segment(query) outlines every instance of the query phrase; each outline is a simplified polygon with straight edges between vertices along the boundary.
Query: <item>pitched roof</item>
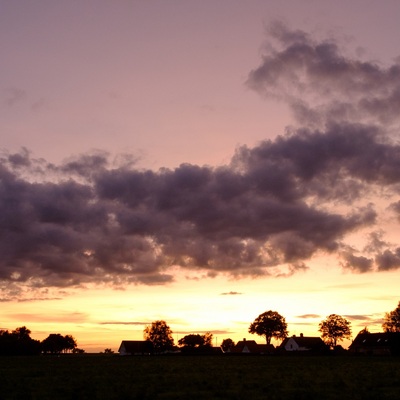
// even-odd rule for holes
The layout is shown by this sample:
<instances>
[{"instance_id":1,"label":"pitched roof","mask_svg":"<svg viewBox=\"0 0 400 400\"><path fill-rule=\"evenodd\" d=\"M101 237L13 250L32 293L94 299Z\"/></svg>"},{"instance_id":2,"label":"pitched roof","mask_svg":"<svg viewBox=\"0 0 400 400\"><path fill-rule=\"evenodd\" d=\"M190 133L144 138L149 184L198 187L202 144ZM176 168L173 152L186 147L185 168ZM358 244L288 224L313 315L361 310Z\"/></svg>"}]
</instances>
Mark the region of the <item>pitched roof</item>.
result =
<instances>
[{"instance_id":1,"label":"pitched roof","mask_svg":"<svg viewBox=\"0 0 400 400\"><path fill-rule=\"evenodd\" d=\"M118 350L119 353L132 354L148 354L153 352L153 346L152 342L148 341L131 341L126 340L122 341L120 346Z\"/></svg>"},{"instance_id":2,"label":"pitched roof","mask_svg":"<svg viewBox=\"0 0 400 400\"><path fill-rule=\"evenodd\" d=\"M349 348L352 350L359 348L378 348L389 347L398 351L399 351L400 347L400 332L388 332L386 333L359 333L356 337L351 344Z\"/></svg>"},{"instance_id":3,"label":"pitched roof","mask_svg":"<svg viewBox=\"0 0 400 400\"><path fill-rule=\"evenodd\" d=\"M280 348L285 348L286 345L289 340L294 340L299 347L311 350L316 350L325 348L326 346L325 344L320 337L314 337L296 336L292 336L292 337L284 339L284 340L280 346Z\"/></svg>"},{"instance_id":4,"label":"pitched roof","mask_svg":"<svg viewBox=\"0 0 400 400\"><path fill-rule=\"evenodd\" d=\"M231 350L232 353L249 353L254 354L269 353L273 351L275 346L271 345L263 344L262 345L258 344L253 340L242 340L237 343Z\"/></svg>"}]
</instances>

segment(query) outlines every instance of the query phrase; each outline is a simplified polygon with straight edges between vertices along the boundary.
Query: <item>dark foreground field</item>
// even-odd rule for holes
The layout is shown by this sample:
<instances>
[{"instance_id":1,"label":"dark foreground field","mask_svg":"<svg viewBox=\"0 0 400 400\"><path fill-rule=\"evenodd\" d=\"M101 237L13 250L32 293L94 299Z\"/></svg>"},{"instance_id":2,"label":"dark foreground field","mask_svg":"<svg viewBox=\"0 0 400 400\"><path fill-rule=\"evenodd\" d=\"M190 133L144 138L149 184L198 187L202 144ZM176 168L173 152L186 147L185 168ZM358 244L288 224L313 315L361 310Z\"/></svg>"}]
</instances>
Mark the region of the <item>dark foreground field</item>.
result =
<instances>
[{"instance_id":1,"label":"dark foreground field","mask_svg":"<svg viewBox=\"0 0 400 400\"><path fill-rule=\"evenodd\" d=\"M130 357L91 355L66 355L62 356L12 357L0 357L0 400L17 399L25 400L36 399L122 399L275 399L400 399L400 358L358 357L334 356L316 357L232 356L182 356Z\"/></svg>"}]
</instances>

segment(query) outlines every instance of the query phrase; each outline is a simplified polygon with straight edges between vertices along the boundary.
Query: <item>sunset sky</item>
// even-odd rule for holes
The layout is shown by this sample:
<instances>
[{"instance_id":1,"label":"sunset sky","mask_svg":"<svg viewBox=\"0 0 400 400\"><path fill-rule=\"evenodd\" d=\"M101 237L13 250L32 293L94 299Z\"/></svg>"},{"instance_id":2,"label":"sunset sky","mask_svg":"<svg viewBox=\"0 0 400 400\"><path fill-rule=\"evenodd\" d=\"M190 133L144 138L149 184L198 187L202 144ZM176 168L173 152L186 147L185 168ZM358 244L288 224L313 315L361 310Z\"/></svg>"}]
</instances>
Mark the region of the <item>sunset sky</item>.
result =
<instances>
[{"instance_id":1,"label":"sunset sky","mask_svg":"<svg viewBox=\"0 0 400 400\"><path fill-rule=\"evenodd\" d=\"M85 351L117 350L121 340L142 340L145 325L162 318L172 327L175 341L188 333L213 332L215 345L225 338L264 340L247 332L250 324L262 311L276 310L287 319L289 334L319 336L318 323L331 313L341 314L352 322L353 338L365 325L373 332L380 332L383 315L398 305L400 269L400 49L399 0L298 0L108 1L0 0L0 303L0 329L14 329L25 324L40 341L51 333L72 334Z\"/></svg>"}]
</instances>

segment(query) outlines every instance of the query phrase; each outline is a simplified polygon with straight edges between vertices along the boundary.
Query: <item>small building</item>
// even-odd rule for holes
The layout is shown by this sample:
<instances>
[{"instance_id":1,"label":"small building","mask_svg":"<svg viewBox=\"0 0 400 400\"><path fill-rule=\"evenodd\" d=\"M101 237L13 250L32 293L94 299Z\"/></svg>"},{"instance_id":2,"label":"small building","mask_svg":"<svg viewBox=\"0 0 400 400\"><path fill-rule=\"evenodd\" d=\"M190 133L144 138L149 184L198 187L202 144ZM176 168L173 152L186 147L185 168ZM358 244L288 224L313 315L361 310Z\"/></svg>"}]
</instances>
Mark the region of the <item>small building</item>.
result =
<instances>
[{"instance_id":1,"label":"small building","mask_svg":"<svg viewBox=\"0 0 400 400\"><path fill-rule=\"evenodd\" d=\"M400 332L374 333L364 333L359 333L353 341L349 348L349 351L355 354L368 355L400 355Z\"/></svg>"},{"instance_id":2,"label":"small building","mask_svg":"<svg viewBox=\"0 0 400 400\"><path fill-rule=\"evenodd\" d=\"M299 336L293 336L289 338L284 339L282 343L279 348L280 350L290 352L295 352L299 351L303 352L320 353L328 350L328 346L324 343L320 337L306 337L302 334Z\"/></svg>"},{"instance_id":3,"label":"small building","mask_svg":"<svg viewBox=\"0 0 400 400\"><path fill-rule=\"evenodd\" d=\"M275 349L273 345L261 344L256 343L254 340L246 340L245 338L241 341L240 341L231 349L228 352L236 354L271 354L273 353Z\"/></svg>"},{"instance_id":4,"label":"small building","mask_svg":"<svg viewBox=\"0 0 400 400\"><path fill-rule=\"evenodd\" d=\"M153 350L154 351L152 342L148 341L139 341L125 340L123 341L122 341L118 351L120 355L148 355L153 354Z\"/></svg>"}]
</instances>

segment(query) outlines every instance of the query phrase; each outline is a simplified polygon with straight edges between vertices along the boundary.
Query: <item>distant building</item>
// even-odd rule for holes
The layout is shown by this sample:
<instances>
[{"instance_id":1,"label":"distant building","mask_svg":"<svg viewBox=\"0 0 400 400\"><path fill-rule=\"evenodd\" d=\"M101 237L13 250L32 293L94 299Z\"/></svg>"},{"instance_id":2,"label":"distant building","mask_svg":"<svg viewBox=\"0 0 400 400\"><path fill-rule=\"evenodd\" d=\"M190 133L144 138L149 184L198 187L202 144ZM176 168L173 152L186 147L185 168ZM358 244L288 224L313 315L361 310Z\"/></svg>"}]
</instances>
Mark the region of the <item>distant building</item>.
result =
<instances>
[{"instance_id":1,"label":"distant building","mask_svg":"<svg viewBox=\"0 0 400 400\"><path fill-rule=\"evenodd\" d=\"M254 340L247 340L244 338L243 340L238 342L235 346L227 351L227 353L242 354L269 354L273 353L275 349L273 345L261 344L256 343Z\"/></svg>"},{"instance_id":2,"label":"distant building","mask_svg":"<svg viewBox=\"0 0 400 400\"><path fill-rule=\"evenodd\" d=\"M154 351L152 342L148 341L135 341L125 340L123 341L122 341L118 351L120 355L148 355L153 354L153 350Z\"/></svg>"},{"instance_id":3,"label":"distant building","mask_svg":"<svg viewBox=\"0 0 400 400\"><path fill-rule=\"evenodd\" d=\"M299 351L306 352L319 353L329 350L328 346L324 343L320 337L306 337L302 334L299 336L293 336L289 338L284 339L282 343L279 348L279 350L283 351L292 352Z\"/></svg>"},{"instance_id":4,"label":"distant building","mask_svg":"<svg viewBox=\"0 0 400 400\"><path fill-rule=\"evenodd\" d=\"M400 332L388 332L386 333L359 333L353 341L349 348L349 351L355 354L376 355L400 355Z\"/></svg>"}]
</instances>

